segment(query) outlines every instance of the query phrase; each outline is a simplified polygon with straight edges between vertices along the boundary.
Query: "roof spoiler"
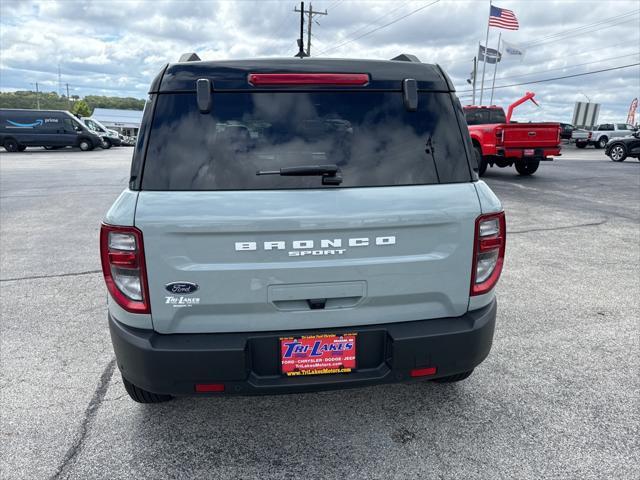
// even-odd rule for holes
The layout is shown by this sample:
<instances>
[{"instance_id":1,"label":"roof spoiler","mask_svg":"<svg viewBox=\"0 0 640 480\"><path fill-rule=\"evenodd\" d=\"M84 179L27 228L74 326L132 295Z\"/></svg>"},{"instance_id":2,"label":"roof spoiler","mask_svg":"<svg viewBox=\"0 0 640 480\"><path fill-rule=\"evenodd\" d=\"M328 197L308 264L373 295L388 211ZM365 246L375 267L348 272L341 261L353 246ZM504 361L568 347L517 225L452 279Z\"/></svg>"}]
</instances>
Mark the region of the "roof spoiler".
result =
<instances>
[{"instance_id":1,"label":"roof spoiler","mask_svg":"<svg viewBox=\"0 0 640 480\"><path fill-rule=\"evenodd\" d=\"M192 53L185 53L180 56L179 61L180 62L184 62L201 61L200 57L195 53L191 52Z\"/></svg>"},{"instance_id":2,"label":"roof spoiler","mask_svg":"<svg viewBox=\"0 0 640 480\"><path fill-rule=\"evenodd\" d=\"M391 59L391 61L403 61L417 63L421 63L417 56L410 54L401 54Z\"/></svg>"}]
</instances>

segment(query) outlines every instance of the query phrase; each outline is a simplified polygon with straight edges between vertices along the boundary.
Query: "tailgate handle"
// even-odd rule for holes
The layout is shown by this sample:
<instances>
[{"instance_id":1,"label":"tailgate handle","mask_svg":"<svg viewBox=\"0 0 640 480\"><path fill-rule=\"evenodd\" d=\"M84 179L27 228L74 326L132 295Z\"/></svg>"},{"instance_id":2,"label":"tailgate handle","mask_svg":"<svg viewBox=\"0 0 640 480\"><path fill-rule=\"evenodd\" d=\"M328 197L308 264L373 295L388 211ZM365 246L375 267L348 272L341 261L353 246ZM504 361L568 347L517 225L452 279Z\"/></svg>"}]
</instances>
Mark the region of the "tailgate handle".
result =
<instances>
[{"instance_id":1,"label":"tailgate handle","mask_svg":"<svg viewBox=\"0 0 640 480\"><path fill-rule=\"evenodd\" d=\"M318 310L344 308L355 306L365 298L367 289L365 281L353 281L351 282L335 282L306 284L272 285L268 287L268 301L274 305L277 309L285 311Z\"/></svg>"},{"instance_id":2,"label":"tailgate handle","mask_svg":"<svg viewBox=\"0 0 640 480\"><path fill-rule=\"evenodd\" d=\"M532 132L528 132L528 135L531 136L536 136L536 132L534 131Z\"/></svg>"},{"instance_id":3,"label":"tailgate handle","mask_svg":"<svg viewBox=\"0 0 640 480\"><path fill-rule=\"evenodd\" d=\"M308 305L311 310L325 309L327 298L322 298L324 299L308 299L307 302Z\"/></svg>"}]
</instances>

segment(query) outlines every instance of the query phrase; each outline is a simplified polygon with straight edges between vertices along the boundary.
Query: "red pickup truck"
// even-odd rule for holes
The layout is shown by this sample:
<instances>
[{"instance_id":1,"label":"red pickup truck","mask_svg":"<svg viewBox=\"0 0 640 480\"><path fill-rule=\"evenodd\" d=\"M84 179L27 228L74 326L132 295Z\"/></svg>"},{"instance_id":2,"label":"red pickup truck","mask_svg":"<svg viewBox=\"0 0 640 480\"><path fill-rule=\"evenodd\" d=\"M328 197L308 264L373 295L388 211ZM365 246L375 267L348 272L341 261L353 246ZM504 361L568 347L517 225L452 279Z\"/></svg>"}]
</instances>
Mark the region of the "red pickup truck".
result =
<instances>
[{"instance_id":1,"label":"red pickup truck","mask_svg":"<svg viewBox=\"0 0 640 480\"><path fill-rule=\"evenodd\" d=\"M467 106L463 108L478 161L479 175L483 176L488 166L509 167L514 165L519 175L531 175L536 171L541 161L553 159L549 157L560 155L560 136L561 128L559 123L546 122L542 123L511 123L510 121L514 108L528 100L537 104L533 98L536 94L528 92L523 97L509 106L507 115L500 106Z\"/></svg>"}]
</instances>

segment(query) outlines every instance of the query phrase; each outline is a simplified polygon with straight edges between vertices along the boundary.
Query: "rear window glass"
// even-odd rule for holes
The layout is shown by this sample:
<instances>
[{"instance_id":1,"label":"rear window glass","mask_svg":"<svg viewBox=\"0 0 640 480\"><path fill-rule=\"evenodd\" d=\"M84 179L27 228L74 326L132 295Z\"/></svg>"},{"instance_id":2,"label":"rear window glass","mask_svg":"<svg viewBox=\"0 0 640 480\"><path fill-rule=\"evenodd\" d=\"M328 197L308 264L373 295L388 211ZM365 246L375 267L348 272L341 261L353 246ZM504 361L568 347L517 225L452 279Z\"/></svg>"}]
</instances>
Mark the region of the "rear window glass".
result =
<instances>
[{"instance_id":1,"label":"rear window glass","mask_svg":"<svg viewBox=\"0 0 640 480\"><path fill-rule=\"evenodd\" d=\"M257 171L278 170L284 167L318 165L337 165L343 178L342 187L414 185L470 181L471 177L461 132L456 119L450 93L420 93L418 112L407 112L400 92L302 92L230 93L214 92L212 113L202 115L197 108L195 94L160 94L157 99L142 180L142 190L221 190L311 188L332 188L323 185L319 176L304 176L256 175Z\"/></svg>"},{"instance_id":2,"label":"rear window glass","mask_svg":"<svg viewBox=\"0 0 640 480\"><path fill-rule=\"evenodd\" d=\"M500 123L506 123L506 117L504 111L501 109L470 109L465 111L465 117L468 125L478 125Z\"/></svg>"}]
</instances>

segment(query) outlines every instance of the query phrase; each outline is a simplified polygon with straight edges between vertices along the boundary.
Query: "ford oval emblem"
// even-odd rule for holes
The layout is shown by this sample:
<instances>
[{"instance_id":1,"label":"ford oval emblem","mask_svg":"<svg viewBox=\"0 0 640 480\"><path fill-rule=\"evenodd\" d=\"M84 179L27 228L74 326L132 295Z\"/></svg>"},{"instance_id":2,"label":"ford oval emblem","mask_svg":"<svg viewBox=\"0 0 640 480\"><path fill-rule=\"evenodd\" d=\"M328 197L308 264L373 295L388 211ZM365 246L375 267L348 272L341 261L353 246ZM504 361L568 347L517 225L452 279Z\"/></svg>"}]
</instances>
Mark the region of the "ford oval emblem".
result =
<instances>
[{"instance_id":1,"label":"ford oval emblem","mask_svg":"<svg viewBox=\"0 0 640 480\"><path fill-rule=\"evenodd\" d=\"M168 292L175 294L190 294L195 292L200 288L197 284L189 282L173 282L166 285L165 288Z\"/></svg>"}]
</instances>

